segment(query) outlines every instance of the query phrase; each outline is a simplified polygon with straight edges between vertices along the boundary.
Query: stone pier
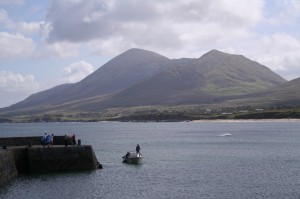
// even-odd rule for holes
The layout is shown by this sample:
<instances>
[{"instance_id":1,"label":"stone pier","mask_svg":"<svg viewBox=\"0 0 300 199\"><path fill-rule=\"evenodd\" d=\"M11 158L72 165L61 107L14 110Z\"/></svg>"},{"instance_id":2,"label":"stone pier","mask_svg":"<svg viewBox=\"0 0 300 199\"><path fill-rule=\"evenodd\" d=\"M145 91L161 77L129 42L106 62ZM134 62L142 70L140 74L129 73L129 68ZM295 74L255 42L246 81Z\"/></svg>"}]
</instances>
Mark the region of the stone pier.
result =
<instances>
[{"instance_id":1,"label":"stone pier","mask_svg":"<svg viewBox=\"0 0 300 199\"><path fill-rule=\"evenodd\" d=\"M63 144L64 140L64 136L59 136L54 138L54 145L43 147L40 143L40 137L10 138L0 138L0 185L15 177L19 174L26 173L30 174L35 173L66 172L70 171L93 170L99 168L99 164L92 148L92 146L84 145L79 146L77 145L68 145L66 148Z\"/></svg>"},{"instance_id":2,"label":"stone pier","mask_svg":"<svg viewBox=\"0 0 300 199\"><path fill-rule=\"evenodd\" d=\"M10 151L1 151L0 154L0 185L17 176L18 174L15 164L12 152Z\"/></svg>"}]
</instances>

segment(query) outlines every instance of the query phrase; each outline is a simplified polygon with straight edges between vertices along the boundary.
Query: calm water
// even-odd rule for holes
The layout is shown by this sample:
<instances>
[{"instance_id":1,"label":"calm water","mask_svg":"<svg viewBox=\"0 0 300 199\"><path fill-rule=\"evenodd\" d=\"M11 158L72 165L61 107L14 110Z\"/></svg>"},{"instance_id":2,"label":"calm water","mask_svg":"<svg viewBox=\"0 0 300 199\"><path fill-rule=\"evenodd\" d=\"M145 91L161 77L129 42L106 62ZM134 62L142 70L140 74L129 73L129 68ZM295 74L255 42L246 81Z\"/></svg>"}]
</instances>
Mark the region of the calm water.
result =
<instances>
[{"instance_id":1,"label":"calm water","mask_svg":"<svg viewBox=\"0 0 300 199\"><path fill-rule=\"evenodd\" d=\"M104 169L91 172L78 172L72 173L26 176L22 176L11 181L0 188L0 198L7 199L29 198L33 199L48 198L64 199L69 198L105 198L110 199L143 198L149 199L162 198L176 198L180 199L187 198L236 198L240 199L247 198L264 198L277 199L290 198L300 199L300 122L227 122L151 123L123 123L102 122L98 123L53 123L31 124L0 124L0 137L43 135L44 131L58 135L71 134L75 133L78 139L82 139L82 144L88 144L92 145L98 159L103 164ZM145 156L143 165L128 165L121 163L122 157L126 151L134 150L137 143L141 145L141 151ZM223 136L226 132L232 135Z\"/></svg>"}]
</instances>

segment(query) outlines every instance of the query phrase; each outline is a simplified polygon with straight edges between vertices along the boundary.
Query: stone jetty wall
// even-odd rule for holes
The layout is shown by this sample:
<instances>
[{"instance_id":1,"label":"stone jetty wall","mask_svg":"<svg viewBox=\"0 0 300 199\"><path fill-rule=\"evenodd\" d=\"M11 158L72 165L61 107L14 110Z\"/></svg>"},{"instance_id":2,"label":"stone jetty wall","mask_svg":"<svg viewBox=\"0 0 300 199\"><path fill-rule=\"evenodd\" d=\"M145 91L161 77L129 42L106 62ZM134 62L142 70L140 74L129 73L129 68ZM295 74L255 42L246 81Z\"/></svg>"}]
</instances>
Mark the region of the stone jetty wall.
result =
<instances>
[{"instance_id":1,"label":"stone jetty wall","mask_svg":"<svg viewBox=\"0 0 300 199\"><path fill-rule=\"evenodd\" d=\"M40 143L40 137L12 138L0 138L0 185L15 177L19 174L26 173L37 173L60 172L88 170L94 170L98 168L99 164L91 146L85 145L79 146L77 145L65 147L62 143L64 142L64 136L56 137L57 143L61 144L48 147L43 147ZM27 145L30 141L31 146ZM15 143L17 145L11 145Z\"/></svg>"},{"instance_id":2,"label":"stone jetty wall","mask_svg":"<svg viewBox=\"0 0 300 199\"><path fill-rule=\"evenodd\" d=\"M26 147L15 147L17 148L8 149L8 151L11 151L13 155L15 166L19 174L24 174L29 173L28 152L28 148Z\"/></svg>"},{"instance_id":3,"label":"stone jetty wall","mask_svg":"<svg viewBox=\"0 0 300 199\"><path fill-rule=\"evenodd\" d=\"M97 160L94 154L93 150L91 146L78 146L74 147L70 146L71 147L62 147L56 148L49 147L43 148L28 148L27 151L29 173L33 173L48 172L67 171L90 170L97 169L98 165L97 164Z\"/></svg>"},{"instance_id":4,"label":"stone jetty wall","mask_svg":"<svg viewBox=\"0 0 300 199\"><path fill-rule=\"evenodd\" d=\"M0 185L17 176L18 175L14 160L13 155L11 151L1 151L0 154Z\"/></svg>"}]
</instances>

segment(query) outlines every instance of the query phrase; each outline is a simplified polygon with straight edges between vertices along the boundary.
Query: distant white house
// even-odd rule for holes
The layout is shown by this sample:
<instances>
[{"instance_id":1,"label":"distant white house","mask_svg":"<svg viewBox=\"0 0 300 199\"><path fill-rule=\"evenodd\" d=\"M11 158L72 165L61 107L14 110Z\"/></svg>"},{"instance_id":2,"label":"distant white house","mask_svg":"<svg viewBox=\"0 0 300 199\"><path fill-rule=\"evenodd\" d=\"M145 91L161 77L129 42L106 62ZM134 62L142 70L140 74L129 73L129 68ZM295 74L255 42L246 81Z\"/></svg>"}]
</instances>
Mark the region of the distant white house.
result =
<instances>
[{"instance_id":1,"label":"distant white house","mask_svg":"<svg viewBox=\"0 0 300 199\"><path fill-rule=\"evenodd\" d=\"M230 112L223 112L222 115L232 115L234 113Z\"/></svg>"},{"instance_id":2,"label":"distant white house","mask_svg":"<svg viewBox=\"0 0 300 199\"><path fill-rule=\"evenodd\" d=\"M255 111L263 111L265 109L255 109Z\"/></svg>"},{"instance_id":3,"label":"distant white house","mask_svg":"<svg viewBox=\"0 0 300 199\"><path fill-rule=\"evenodd\" d=\"M206 108L205 111L206 113L210 113L212 110L208 108Z\"/></svg>"}]
</instances>

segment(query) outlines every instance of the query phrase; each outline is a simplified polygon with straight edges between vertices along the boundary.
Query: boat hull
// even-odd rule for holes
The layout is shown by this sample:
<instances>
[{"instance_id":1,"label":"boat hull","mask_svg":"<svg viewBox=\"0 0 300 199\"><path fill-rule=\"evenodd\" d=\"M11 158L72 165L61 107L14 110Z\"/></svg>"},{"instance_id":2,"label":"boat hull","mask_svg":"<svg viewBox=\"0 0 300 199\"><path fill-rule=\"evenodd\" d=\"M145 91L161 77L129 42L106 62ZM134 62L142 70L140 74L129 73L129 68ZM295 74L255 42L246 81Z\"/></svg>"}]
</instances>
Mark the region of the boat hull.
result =
<instances>
[{"instance_id":1,"label":"boat hull","mask_svg":"<svg viewBox=\"0 0 300 199\"><path fill-rule=\"evenodd\" d=\"M142 162L142 158L129 158L122 161L125 163L130 164L141 164Z\"/></svg>"},{"instance_id":2,"label":"boat hull","mask_svg":"<svg viewBox=\"0 0 300 199\"><path fill-rule=\"evenodd\" d=\"M132 164L141 164L142 162L143 157L142 154L138 153L138 154L134 152L129 152L124 156L123 157L123 163Z\"/></svg>"}]
</instances>

